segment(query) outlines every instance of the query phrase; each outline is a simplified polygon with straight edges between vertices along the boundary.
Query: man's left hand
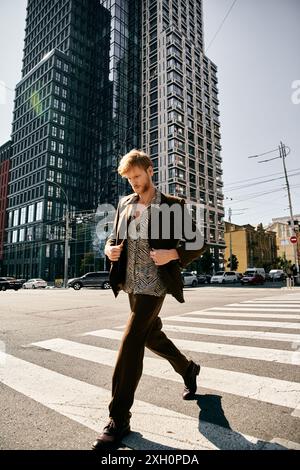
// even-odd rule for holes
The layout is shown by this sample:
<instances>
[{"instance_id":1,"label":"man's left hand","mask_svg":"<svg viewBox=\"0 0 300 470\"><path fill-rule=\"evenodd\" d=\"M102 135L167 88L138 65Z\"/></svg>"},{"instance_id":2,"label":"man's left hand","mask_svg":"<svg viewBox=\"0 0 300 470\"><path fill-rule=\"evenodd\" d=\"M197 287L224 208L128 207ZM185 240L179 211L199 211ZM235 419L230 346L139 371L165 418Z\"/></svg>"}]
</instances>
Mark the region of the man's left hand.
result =
<instances>
[{"instance_id":1,"label":"man's left hand","mask_svg":"<svg viewBox=\"0 0 300 470\"><path fill-rule=\"evenodd\" d=\"M150 252L150 256L154 263L158 266L164 265L173 260L179 259L179 257L178 253L176 249L169 249L171 250L164 249L160 249L154 250L153 248Z\"/></svg>"}]
</instances>

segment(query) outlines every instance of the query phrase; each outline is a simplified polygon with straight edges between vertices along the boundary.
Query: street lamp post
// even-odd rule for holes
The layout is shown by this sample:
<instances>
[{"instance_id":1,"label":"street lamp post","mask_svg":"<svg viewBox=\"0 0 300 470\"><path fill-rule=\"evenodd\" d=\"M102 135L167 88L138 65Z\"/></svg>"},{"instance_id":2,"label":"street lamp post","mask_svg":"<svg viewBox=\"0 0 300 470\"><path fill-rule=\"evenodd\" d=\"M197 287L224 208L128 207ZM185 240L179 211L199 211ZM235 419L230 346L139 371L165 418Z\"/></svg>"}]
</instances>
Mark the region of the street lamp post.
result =
<instances>
[{"instance_id":1,"label":"street lamp post","mask_svg":"<svg viewBox=\"0 0 300 470\"><path fill-rule=\"evenodd\" d=\"M66 216L65 225L65 237L64 256L64 288L67 288L68 276L68 266L69 244L69 200L67 195L63 188L57 183L53 181L47 180L50 183L55 185L60 188L60 189L63 193L66 199L66 207L65 218Z\"/></svg>"}]
</instances>

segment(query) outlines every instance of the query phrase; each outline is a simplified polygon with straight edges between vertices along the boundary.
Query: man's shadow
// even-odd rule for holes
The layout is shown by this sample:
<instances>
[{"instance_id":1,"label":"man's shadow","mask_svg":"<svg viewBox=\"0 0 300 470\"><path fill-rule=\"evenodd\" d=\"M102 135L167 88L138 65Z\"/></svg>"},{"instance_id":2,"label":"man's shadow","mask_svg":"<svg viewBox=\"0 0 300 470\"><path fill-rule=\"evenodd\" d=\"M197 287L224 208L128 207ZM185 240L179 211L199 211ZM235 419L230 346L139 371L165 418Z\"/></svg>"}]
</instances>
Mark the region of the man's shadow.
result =
<instances>
[{"instance_id":1,"label":"man's shadow","mask_svg":"<svg viewBox=\"0 0 300 470\"><path fill-rule=\"evenodd\" d=\"M195 399L200 409L199 418L199 432L204 436L220 450L289 450L280 444L259 440L255 443L251 442L247 438L231 428L230 424L225 416L221 401L222 397L218 395L195 395Z\"/></svg>"}]
</instances>

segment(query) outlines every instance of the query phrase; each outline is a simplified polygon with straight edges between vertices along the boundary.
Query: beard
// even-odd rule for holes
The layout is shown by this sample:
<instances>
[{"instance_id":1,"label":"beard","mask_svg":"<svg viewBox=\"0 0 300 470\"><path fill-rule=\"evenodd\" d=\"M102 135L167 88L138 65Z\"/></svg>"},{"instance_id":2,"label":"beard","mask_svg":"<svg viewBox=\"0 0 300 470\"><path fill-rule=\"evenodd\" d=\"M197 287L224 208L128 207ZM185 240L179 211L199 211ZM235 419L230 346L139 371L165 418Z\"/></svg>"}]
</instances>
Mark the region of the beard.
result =
<instances>
[{"instance_id":1,"label":"beard","mask_svg":"<svg viewBox=\"0 0 300 470\"><path fill-rule=\"evenodd\" d=\"M136 193L140 195L144 194L144 193L150 189L151 185L151 179L149 178L145 183L141 185L136 189L135 190Z\"/></svg>"}]
</instances>

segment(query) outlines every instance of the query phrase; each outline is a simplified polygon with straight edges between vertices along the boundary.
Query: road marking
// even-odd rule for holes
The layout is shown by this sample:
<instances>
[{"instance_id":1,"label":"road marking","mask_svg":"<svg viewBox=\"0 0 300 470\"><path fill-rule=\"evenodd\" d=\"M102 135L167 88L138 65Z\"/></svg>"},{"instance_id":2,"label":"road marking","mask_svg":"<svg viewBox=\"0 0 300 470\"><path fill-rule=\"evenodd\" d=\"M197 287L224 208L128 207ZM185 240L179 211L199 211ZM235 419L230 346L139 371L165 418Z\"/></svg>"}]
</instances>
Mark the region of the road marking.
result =
<instances>
[{"instance_id":1,"label":"road marking","mask_svg":"<svg viewBox=\"0 0 300 470\"><path fill-rule=\"evenodd\" d=\"M201 367L201 372L198 381L198 386L209 389L236 395L269 403L276 405L292 408L296 408L300 403L300 383L292 382L221 369L205 367ZM117 357L117 351L57 338L55 339L32 343L32 345L77 358L108 366L114 367ZM168 361L160 359L144 356L144 361L143 372L148 375L181 383L183 382L181 376L174 371Z\"/></svg>"},{"instance_id":2,"label":"road marking","mask_svg":"<svg viewBox=\"0 0 300 470\"><path fill-rule=\"evenodd\" d=\"M287 329L295 329L300 330L300 323L278 322L257 321L253 320L239 320L233 319L235 320L219 319L209 319L196 317L174 316L169 317L165 317L164 320L170 320L179 322L196 323L214 324L230 325L250 326L254 327L258 326L259 327L267 327Z\"/></svg>"},{"instance_id":3,"label":"road marking","mask_svg":"<svg viewBox=\"0 0 300 470\"><path fill-rule=\"evenodd\" d=\"M180 349L202 353L221 355L233 357L239 357L248 359L261 360L271 362L275 362L287 364L294 364L294 351L288 351L284 350L263 348L216 343L210 343L199 341L183 340L170 337L176 346ZM89 335L104 338L120 340L124 334L119 331L106 329L102 329L83 334L82 336L86 336Z\"/></svg>"},{"instance_id":4,"label":"road marking","mask_svg":"<svg viewBox=\"0 0 300 470\"><path fill-rule=\"evenodd\" d=\"M246 300L239 302L241 303L250 304L261 303L266 304L270 303L276 305L277 301L279 303L284 303L289 305L298 304L300 307L300 300L291 300L283 298L282 299L272 300L262 299Z\"/></svg>"},{"instance_id":5,"label":"road marking","mask_svg":"<svg viewBox=\"0 0 300 470\"><path fill-rule=\"evenodd\" d=\"M98 432L107 421L107 406L111 397L110 391L58 373L23 360L10 355L5 355L6 366L0 368L0 381L7 386L55 411L68 418ZM279 444L260 441L256 438L239 433L233 430L203 421L165 408L156 406L136 399L133 407L132 428L142 434L141 438L138 434L132 433L122 440L126 445L135 449L158 449L165 446L175 449L244 449L283 449Z\"/></svg>"},{"instance_id":6,"label":"road marking","mask_svg":"<svg viewBox=\"0 0 300 470\"><path fill-rule=\"evenodd\" d=\"M171 325L164 323L163 326L163 330L169 331L190 333L192 334L216 336L221 336L243 338L268 340L288 342L300 342L300 335L294 334L277 333L271 332L260 331L238 330L227 330L208 328L204 328L192 326L185 326Z\"/></svg>"},{"instance_id":7,"label":"road marking","mask_svg":"<svg viewBox=\"0 0 300 470\"><path fill-rule=\"evenodd\" d=\"M235 312L240 310L240 311L244 312L248 311L260 313L258 312L274 312L276 313L281 311L282 312L288 312L295 313L295 309L285 308L278 308L280 309L274 308L267 308L261 307L263 308L257 307L245 307L238 304L237 303L234 307L232 303L232 306L220 307L213 307L208 310L212 311L217 310L226 311L230 311Z\"/></svg>"},{"instance_id":8,"label":"road marking","mask_svg":"<svg viewBox=\"0 0 300 470\"><path fill-rule=\"evenodd\" d=\"M232 313L228 312L218 312L217 310L211 311L207 310L205 311L191 311L180 315L183 316L187 315L200 316L212 316L235 317L235 318L239 317L243 317L247 318L251 317L255 317L271 319L296 319L300 320L300 313L295 315L289 314L267 314L258 312L257 314L248 312L242 312L232 311ZM300 329L300 322L299 327Z\"/></svg>"}]
</instances>

